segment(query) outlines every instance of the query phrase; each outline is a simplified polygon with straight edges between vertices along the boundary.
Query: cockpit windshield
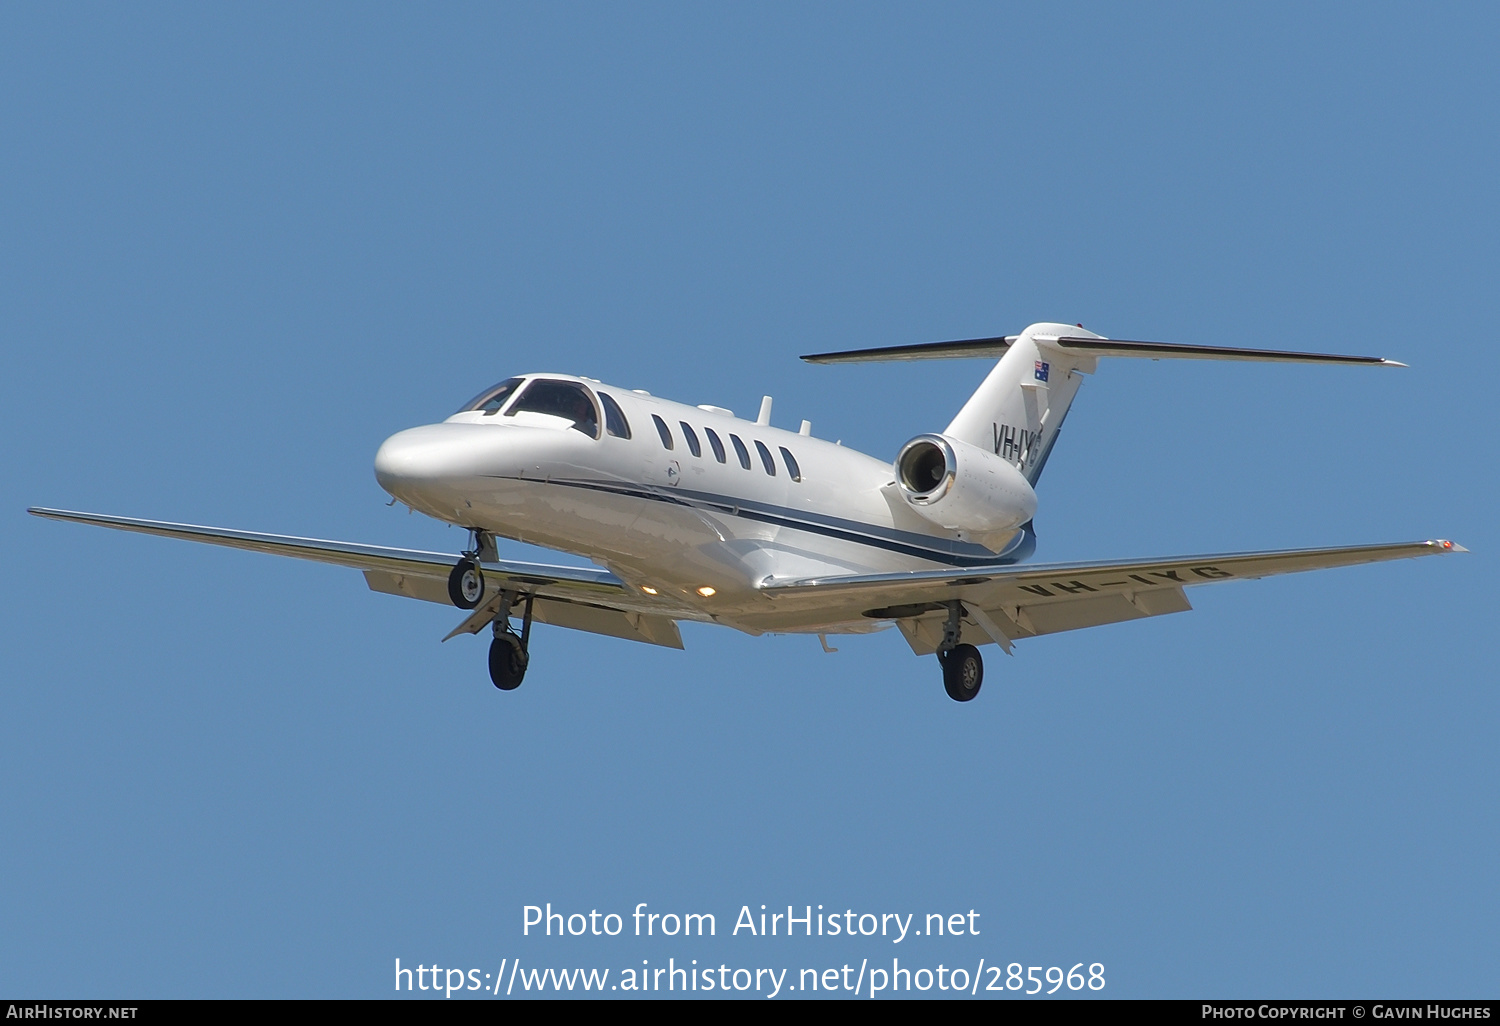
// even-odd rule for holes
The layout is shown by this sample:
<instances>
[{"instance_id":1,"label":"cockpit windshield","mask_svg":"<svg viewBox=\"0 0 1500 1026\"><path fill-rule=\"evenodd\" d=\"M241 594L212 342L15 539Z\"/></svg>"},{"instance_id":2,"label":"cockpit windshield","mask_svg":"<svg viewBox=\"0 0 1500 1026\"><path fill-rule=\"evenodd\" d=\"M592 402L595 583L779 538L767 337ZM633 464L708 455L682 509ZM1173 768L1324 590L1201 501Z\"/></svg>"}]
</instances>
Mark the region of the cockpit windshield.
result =
<instances>
[{"instance_id":1,"label":"cockpit windshield","mask_svg":"<svg viewBox=\"0 0 1500 1026\"><path fill-rule=\"evenodd\" d=\"M496 414L524 379L513 377L489 388L480 393L459 409L458 413L479 411L487 415Z\"/></svg>"},{"instance_id":2,"label":"cockpit windshield","mask_svg":"<svg viewBox=\"0 0 1500 1026\"><path fill-rule=\"evenodd\" d=\"M541 379L534 379L506 412L507 417L523 412L541 413L566 419L573 422L571 426L592 438L599 438L598 417L593 399L588 390L577 382Z\"/></svg>"}]
</instances>

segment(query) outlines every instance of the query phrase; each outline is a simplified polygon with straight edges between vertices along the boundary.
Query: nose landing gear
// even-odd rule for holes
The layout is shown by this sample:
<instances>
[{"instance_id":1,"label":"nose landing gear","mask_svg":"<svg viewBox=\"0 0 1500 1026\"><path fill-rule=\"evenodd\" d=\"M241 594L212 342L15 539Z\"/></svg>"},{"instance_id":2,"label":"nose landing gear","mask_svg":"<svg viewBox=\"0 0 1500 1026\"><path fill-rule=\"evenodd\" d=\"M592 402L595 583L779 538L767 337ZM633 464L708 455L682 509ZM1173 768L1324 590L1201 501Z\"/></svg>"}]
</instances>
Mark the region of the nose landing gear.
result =
<instances>
[{"instance_id":1,"label":"nose landing gear","mask_svg":"<svg viewBox=\"0 0 1500 1026\"><path fill-rule=\"evenodd\" d=\"M475 609L484 597L485 582L480 565L476 559L466 555L454 567L450 574L448 582L448 592L451 600L456 607L467 610Z\"/></svg>"},{"instance_id":2,"label":"nose landing gear","mask_svg":"<svg viewBox=\"0 0 1500 1026\"><path fill-rule=\"evenodd\" d=\"M484 598L485 582L480 561L487 559L491 561L498 559L493 536L483 530L470 528L471 544L451 571L448 582L448 591L450 599L457 608L469 610L476 608Z\"/></svg>"},{"instance_id":3,"label":"nose landing gear","mask_svg":"<svg viewBox=\"0 0 1500 1026\"><path fill-rule=\"evenodd\" d=\"M942 670L945 691L951 699L961 702L971 701L979 693L983 678L983 664L981 655L974 645L960 643L961 629L960 619L963 614L962 602L956 601L948 603L949 614L945 624L943 641L938 650L938 657Z\"/></svg>"},{"instance_id":4,"label":"nose landing gear","mask_svg":"<svg viewBox=\"0 0 1500 1026\"><path fill-rule=\"evenodd\" d=\"M493 638L489 652L489 670L492 682L496 688L507 691L516 689L522 683L529 661L529 633L532 622L533 595L527 594L524 602L521 631L518 636L510 625L510 611L517 598L516 593L504 592L493 623Z\"/></svg>"}]
</instances>

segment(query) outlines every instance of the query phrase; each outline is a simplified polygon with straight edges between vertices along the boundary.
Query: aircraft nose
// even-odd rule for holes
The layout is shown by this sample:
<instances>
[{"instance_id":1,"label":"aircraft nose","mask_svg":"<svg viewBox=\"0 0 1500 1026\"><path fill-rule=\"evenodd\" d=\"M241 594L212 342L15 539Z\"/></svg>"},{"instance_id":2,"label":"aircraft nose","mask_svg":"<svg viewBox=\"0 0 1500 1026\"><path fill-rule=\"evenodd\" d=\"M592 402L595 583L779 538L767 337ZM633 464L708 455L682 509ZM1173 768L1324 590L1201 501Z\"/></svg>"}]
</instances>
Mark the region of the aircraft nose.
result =
<instances>
[{"instance_id":1,"label":"aircraft nose","mask_svg":"<svg viewBox=\"0 0 1500 1026\"><path fill-rule=\"evenodd\" d=\"M397 433L386 440L377 451L374 462L375 475L380 486L389 493L399 497L399 491L403 486L415 483L426 475L422 450L430 448L421 437L421 429L409 429Z\"/></svg>"},{"instance_id":2,"label":"aircraft nose","mask_svg":"<svg viewBox=\"0 0 1500 1026\"><path fill-rule=\"evenodd\" d=\"M374 462L374 473L382 489L411 506L424 511L455 509L474 489L493 486L494 482L520 473L522 462L539 452L530 435L522 429L442 423L407 429L389 437L378 449Z\"/></svg>"},{"instance_id":3,"label":"aircraft nose","mask_svg":"<svg viewBox=\"0 0 1500 1026\"><path fill-rule=\"evenodd\" d=\"M580 432L460 423L440 423L407 429L389 437L375 454L374 473L382 489L409 506L443 519L459 508L471 508L471 500L507 490L509 481L523 477L529 468L540 467L571 456L588 441Z\"/></svg>"},{"instance_id":4,"label":"aircraft nose","mask_svg":"<svg viewBox=\"0 0 1500 1026\"><path fill-rule=\"evenodd\" d=\"M375 475L380 486L394 496L411 504L417 504L423 497L442 492L476 474L484 472L486 463L495 455L493 432L486 432L482 437L473 429L462 426L439 424L406 429L388 438L377 451L374 462Z\"/></svg>"}]
</instances>

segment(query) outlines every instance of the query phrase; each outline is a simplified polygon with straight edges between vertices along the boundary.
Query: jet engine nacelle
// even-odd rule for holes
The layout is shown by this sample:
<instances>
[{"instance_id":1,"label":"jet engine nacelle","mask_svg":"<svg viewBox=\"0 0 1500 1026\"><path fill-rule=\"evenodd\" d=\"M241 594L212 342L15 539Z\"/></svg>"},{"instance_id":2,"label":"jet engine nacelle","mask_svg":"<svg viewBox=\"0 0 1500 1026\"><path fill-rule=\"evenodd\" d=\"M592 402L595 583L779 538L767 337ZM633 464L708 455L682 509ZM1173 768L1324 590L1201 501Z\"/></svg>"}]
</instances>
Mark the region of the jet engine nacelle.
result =
<instances>
[{"instance_id":1,"label":"jet engine nacelle","mask_svg":"<svg viewBox=\"0 0 1500 1026\"><path fill-rule=\"evenodd\" d=\"M944 528L982 534L1015 529L1032 519L1038 502L1030 484L1013 464L982 448L944 435L928 434L915 437L904 445L895 460L896 480L901 494L915 512Z\"/></svg>"}]
</instances>

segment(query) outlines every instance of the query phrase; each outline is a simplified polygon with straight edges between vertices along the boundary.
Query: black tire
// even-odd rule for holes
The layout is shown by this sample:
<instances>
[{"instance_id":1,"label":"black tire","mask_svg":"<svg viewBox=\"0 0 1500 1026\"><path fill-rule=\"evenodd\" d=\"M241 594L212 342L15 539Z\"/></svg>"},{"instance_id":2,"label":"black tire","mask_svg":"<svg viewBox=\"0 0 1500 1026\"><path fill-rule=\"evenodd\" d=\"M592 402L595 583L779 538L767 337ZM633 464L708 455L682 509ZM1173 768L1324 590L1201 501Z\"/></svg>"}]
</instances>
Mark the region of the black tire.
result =
<instances>
[{"instance_id":1,"label":"black tire","mask_svg":"<svg viewBox=\"0 0 1500 1026\"><path fill-rule=\"evenodd\" d=\"M512 633L507 632L495 636L489 649L489 670L492 681L496 688L506 691L519 687L524 678L528 662L528 654L521 646L520 639Z\"/></svg>"},{"instance_id":2,"label":"black tire","mask_svg":"<svg viewBox=\"0 0 1500 1026\"><path fill-rule=\"evenodd\" d=\"M460 609L475 609L485 596L485 582L483 574L477 561L466 558L460 560L451 571L448 582L448 593L453 604Z\"/></svg>"},{"instance_id":3,"label":"black tire","mask_svg":"<svg viewBox=\"0 0 1500 1026\"><path fill-rule=\"evenodd\" d=\"M981 655L976 647L968 644L956 645L946 656L939 656L943 671L944 687L949 697L956 701L965 702L972 700L979 693L983 678L983 664Z\"/></svg>"}]
</instances>

